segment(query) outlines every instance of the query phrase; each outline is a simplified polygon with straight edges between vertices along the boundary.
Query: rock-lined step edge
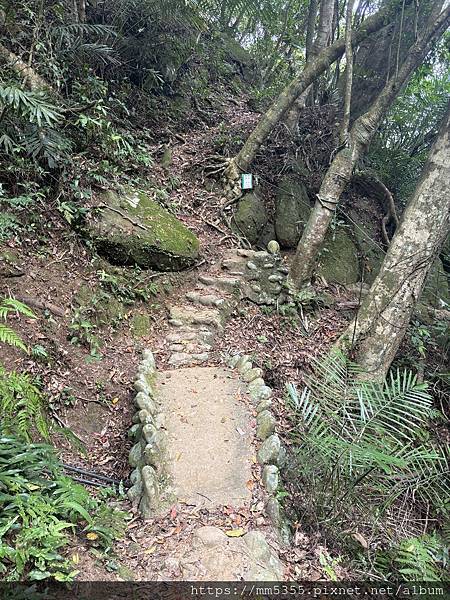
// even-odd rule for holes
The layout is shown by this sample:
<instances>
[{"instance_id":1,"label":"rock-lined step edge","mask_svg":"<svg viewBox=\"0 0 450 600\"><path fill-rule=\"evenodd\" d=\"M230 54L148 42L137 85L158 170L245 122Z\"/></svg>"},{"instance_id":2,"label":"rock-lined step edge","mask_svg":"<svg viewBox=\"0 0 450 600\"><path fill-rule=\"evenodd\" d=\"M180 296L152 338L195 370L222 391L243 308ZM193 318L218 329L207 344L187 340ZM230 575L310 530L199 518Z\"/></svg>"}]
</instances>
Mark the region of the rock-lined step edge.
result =
<instances>
[{"instance_id":1,"label":"rock-lined step edge","mask_svg":"<svg viewBox=\"0 0 450 600\"><path fill-rule=\"evenodd\" d=\"M237 370L242 380L247 383L247 392L255 405L257 429L257 436L261 443L257 452L257 459L262 467L262 482L269 496L266 506L266 512L274 526L278 531L281 539L284 543L289 543L291 536L289 524L283 513L282 507L277 497L281 484L280 470L286 465L287 453L276 431L276 417L271 410L272 402L272 389L266 385L262 375L262 370L253 366L250 356L235 354L227 357L226 362L229 367Z\"/></svg>"},{"instance_id":2,"label":"rock-lined step edge","mask_svg":"<svg viewBox=\"0 0 450 600\"><path fill-rule=\"evenodd\" d=\"M149 350L144 350L143 359L140 364L134 386L136 392L135 403L137 410L133 418L133 424L129 432L129 437L135 442L129 454L129 462L133 470L130 477L132 486L128 491L128 496L133 506L139 510L144 518L151 518L155 513L171 503L173 496L168 475L166 449L167 442L164 417L157 399L156 390L156 368L153 353Z\"/></svg>"}]
</instances>

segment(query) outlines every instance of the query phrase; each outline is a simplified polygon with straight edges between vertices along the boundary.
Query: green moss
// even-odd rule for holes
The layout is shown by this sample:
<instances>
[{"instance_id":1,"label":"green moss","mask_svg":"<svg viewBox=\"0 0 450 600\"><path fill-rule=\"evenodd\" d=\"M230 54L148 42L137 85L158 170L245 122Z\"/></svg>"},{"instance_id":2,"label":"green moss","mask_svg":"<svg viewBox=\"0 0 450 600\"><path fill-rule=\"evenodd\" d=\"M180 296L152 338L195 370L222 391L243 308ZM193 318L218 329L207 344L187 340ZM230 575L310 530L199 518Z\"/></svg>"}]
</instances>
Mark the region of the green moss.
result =
<instances>
[{"instance_id":1,"label":"green moss","mask_svg":"<svg viewBox=\"0 0 450 600\"><path fill-rule=\"evenodd\" d=\"M120 196L114 192L107 192L99 199L107 206L96 219L91 219L87 226L88 233L94 242L98 251L114 264L125 265L137 265L143 268L155 268L159 270L178 270L193 264L199 253L199 241L193 232L166 210L141 191L126 190L124 194Z\"/></svg>"},{"instance_id":2,"label":"green moss","mask_svg":"<svg viewBox=\"0 0 450 600\"><path fill-rule=\"evenodd\" d=\"M150 330L151 322L150 317L145 314L137 314L132 317L130 322L132 334L136 337L142 337L148 334Z\"/></svg>"},{"instance_id":3,"label":"green moss","mask_svg":"<svg viewBox=\"0 0 450 600\"><path fill-rule=\"evenodd\" d=\"M324 247L319 258L318 273L324 277L329 282L336 282L344 285L358 282L360 271L356 245L354 243L349 233L345 228L341 228L328 233Z\"/></svg>"}]
</instances>

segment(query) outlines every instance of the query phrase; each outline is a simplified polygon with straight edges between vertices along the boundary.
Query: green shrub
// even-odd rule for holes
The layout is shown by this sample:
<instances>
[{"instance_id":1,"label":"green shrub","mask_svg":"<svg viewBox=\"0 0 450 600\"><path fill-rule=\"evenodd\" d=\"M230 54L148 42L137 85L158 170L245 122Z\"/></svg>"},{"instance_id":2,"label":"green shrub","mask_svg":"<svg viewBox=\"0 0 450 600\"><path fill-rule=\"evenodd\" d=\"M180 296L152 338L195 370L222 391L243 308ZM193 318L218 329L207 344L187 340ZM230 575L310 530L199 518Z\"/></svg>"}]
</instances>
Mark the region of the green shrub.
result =
<instances>
[{"instance_id":1,"label":"green shrub","mask_svg":"<svg viewBox=\"0 0 450 600\"><path fill-rule=\"evenodd\" d=\"M15 438L0 435L0 576L7 581L52 579L69 582L76 574L75 566L63 552L70 540L70 534L82 531L88 539L97 540L105 549L110 546L114 538L123 533L125 513L113 509L89 495L86 489L63 474L61 466L52 448L44 444L31 444L22 442Z\"/></svg>"},{"instance_id":2,"label":"green shrub","mask_svg":"<svg viewBox=\"0 0 450 600\"><path fill-rule=\"evenodd\" d=\"M308 378L307 386L300 395L292 384L288 385L288 396L295 420L293 477L301 491L299 496L302 512L312 522L354 531L367 531L370 536L378 534L384 535L392 524L397 522L405 509L412 512L432 507L436 516L449 514L444 500L450 496L450 484L448 480L448 447L433 443L428 430L429 421L434 412L426 384L419 383L410 372L392 374L385 382L378 383L362 380L362 372L340 353L335 353L316 363L314 374Z\"/></svg>"}]
</instances>

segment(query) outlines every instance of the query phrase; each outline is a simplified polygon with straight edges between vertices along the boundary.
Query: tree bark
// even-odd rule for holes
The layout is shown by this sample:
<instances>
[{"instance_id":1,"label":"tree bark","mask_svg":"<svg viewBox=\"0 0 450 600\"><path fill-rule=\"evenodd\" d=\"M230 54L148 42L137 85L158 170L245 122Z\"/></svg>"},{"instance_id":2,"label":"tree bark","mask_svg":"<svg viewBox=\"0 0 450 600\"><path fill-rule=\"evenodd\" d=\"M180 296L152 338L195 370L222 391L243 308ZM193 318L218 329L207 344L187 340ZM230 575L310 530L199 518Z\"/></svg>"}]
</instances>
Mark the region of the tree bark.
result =
<instances>
[{"instance_id":1,"label":"tree bark","mask_svg":"<svg viewBox=\"0 0 450 600\"><path fill-rule=\"evenodd\" d=\"M319 21L316 36L309 53L306 54L306 66L308 66L321 51L328 46L331 36L333 22L334 8L334 0L320 0ZM300 94L294 102L286 117L286 125L290 131L294 131L298 121L300 111L304 108L308 95L312 89L310 85L305 91Z\"/></svg>"},{"instance_id":2,"label":"tree bark","mask_svg":"<svg viewBox=\"0 0 450 600\"><path fill-rule=\"evenodd\" d=\"M326 233L342 194L352 175L355 164L363 155L368 147L373 136L382 119L405 83L415 69L423 60L430 48L431 44L439 39L450 23L450 7L447 7L436 20L428 23L423 34L411 49L397 75L391 78L368 111L356 120L349 134L348 145L337 152L322 182L314 208L306 225L291 266L290 279L292 286L298 289L310 281Z\"/></svg>"},{"instance_id":3,"label":"tree bark","mask_svg":"<svg viewBox=\"0 0 450 600\"><path fill-rule=\"evenodd\" d=\"M347 139L350 121L350 114L352 94L353 68L353 53L351 36L352 28L352 23L354 0L347 0L345 40L345 46L346 68L344 102L343 115L341 127L340 138L340 143L346 143Z\"/></svg>"},{"instance_id":4,"label":"tree bark","mask_svg":"<svg viewBox=\"0 0 450 600\"><path fill-rule=\"evenodd\" d=\"M396 20L380 30L377 36L364 41L355 53L351 123L368 109L389 79L395 73L397 61L400 65L407 55L410 48L416 41L414 22L418 11L419 23L426 23L432 10L438 9L438 16L444 1L428 0L421 0L419 4L415 3L404 9L401 4ZM381 5L387 5L386 0Z\"/></svg>"},{"instance_id":5,"label":"tree bark","mask_svg":"<svg viewBox=\"0 0 450 600\"><path fill-rule=\"evenodd\" d=\"M385 376L398 350L423 287L426 277L448 234L450 223L450 163L448 159L450 152L450 102L437 139L432 148L421 179L411 200L406 208L400 225L395 234L378 275L363 302L354 322L350 325L339 341L339 345L347 350L356 345L356 360L367 371L369 378L381 378Z\"/></svg>"},{"instance_id":6,"label":"tree bark","mask_svg":"<svg viewBox=\"0 0 450 600\"><path fill-rule=\"evenodd\" d=\"M248 138L240 151L233 160L234 165L231 165L231 178L234 172L247 170L262 145L266 140L275 126L282 120L294 102L309 86L320 75L332 64L343 55L345 48L345 38L340 38L330 46L324 49L305 69L302 73L288 84L276 100L262 117L258 124ZM360 27L352 33L352 43L355 47L368 36L382 28L386 23L390 15L389 10L385 10L368 17Z\"/></svg>"},{"instance_id":7,"label":"tree bark","mask_svg":"<svg viewBox=\"0 0 450 600\"><path fill-rule=\"evenodd\" d=\"M51 86L30 66L27 65L21 58L11 51L7 49L4 45L0 43L0 59L3 59L8 65L12 69L21 77L24 79L25 83L30 90L35 91L46 90L51 90Z\"/></svg>"}]
</instances>

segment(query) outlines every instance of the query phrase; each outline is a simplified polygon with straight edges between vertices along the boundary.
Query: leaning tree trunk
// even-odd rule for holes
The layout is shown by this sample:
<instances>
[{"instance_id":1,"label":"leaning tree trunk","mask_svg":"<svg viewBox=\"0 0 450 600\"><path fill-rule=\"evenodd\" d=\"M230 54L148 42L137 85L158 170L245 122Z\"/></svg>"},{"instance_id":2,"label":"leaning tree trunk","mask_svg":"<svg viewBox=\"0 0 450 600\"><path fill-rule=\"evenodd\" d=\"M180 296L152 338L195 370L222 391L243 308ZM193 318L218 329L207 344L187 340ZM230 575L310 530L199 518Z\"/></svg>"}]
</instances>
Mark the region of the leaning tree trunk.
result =
<instances>
[{"instance_id":1,"label":"leaning tree trunk","mask_svg":"<svg viewBox=\"0 0 450 600\"><path fill-rule=\"evenodd\" d=\"M315 80L339 58L343 55L345 48L345 38L340 38L321 52L305 69L301 74L289 83L263 116L256 127L247 139L239 153L230 161L227 176L232 182L238 178L239 171L246 171L259 150L274 128L284 117L294 102ZM366 19L363 23L352 35L352 43L355 47L368 36L382 28L388 21L392 13L386 9L375 14ZM409 2L413 0L405 0Z\"/></svg>"},{"instance_id":2,"label":"leaning tree trunk","mask_svg":"<svg viewBox=\"0 0 450 600\"><path fill-rule=\"evenodd\" d=\"M354 346L356 350L356 360L366 371L370 378L382 378L386 374L402 340L430 268L441 248L449 231L450 221L450 163L448 159L450 155L450 102L438 136L431 151L421 179L405 211L400 225L394 236L379 273L355 318L339 341L339 345L347 350Z\"/></svg>"},{"instance_id":3,"label":"leaning tree trunk","mask_svg":"<svg viewBox=\"0 0 450 600\"><path fill-rule=\"evenodd\" d=\"M341 196L352 175L355 164L363 155L368 147L373 136L382 119L403 86L417 66L423 61L432 44L440 38L450 23L450 7L447 7L437 19L428 24L424 32L409 53L397 75L390 80L367 112L356 120L349 134L348 146L339 151L332 162L322 182L315 205L306 225L291 266L289 277L293 288L298 289L310 281L327 231L334 215Z\"/></svg>"}]
</instances>

